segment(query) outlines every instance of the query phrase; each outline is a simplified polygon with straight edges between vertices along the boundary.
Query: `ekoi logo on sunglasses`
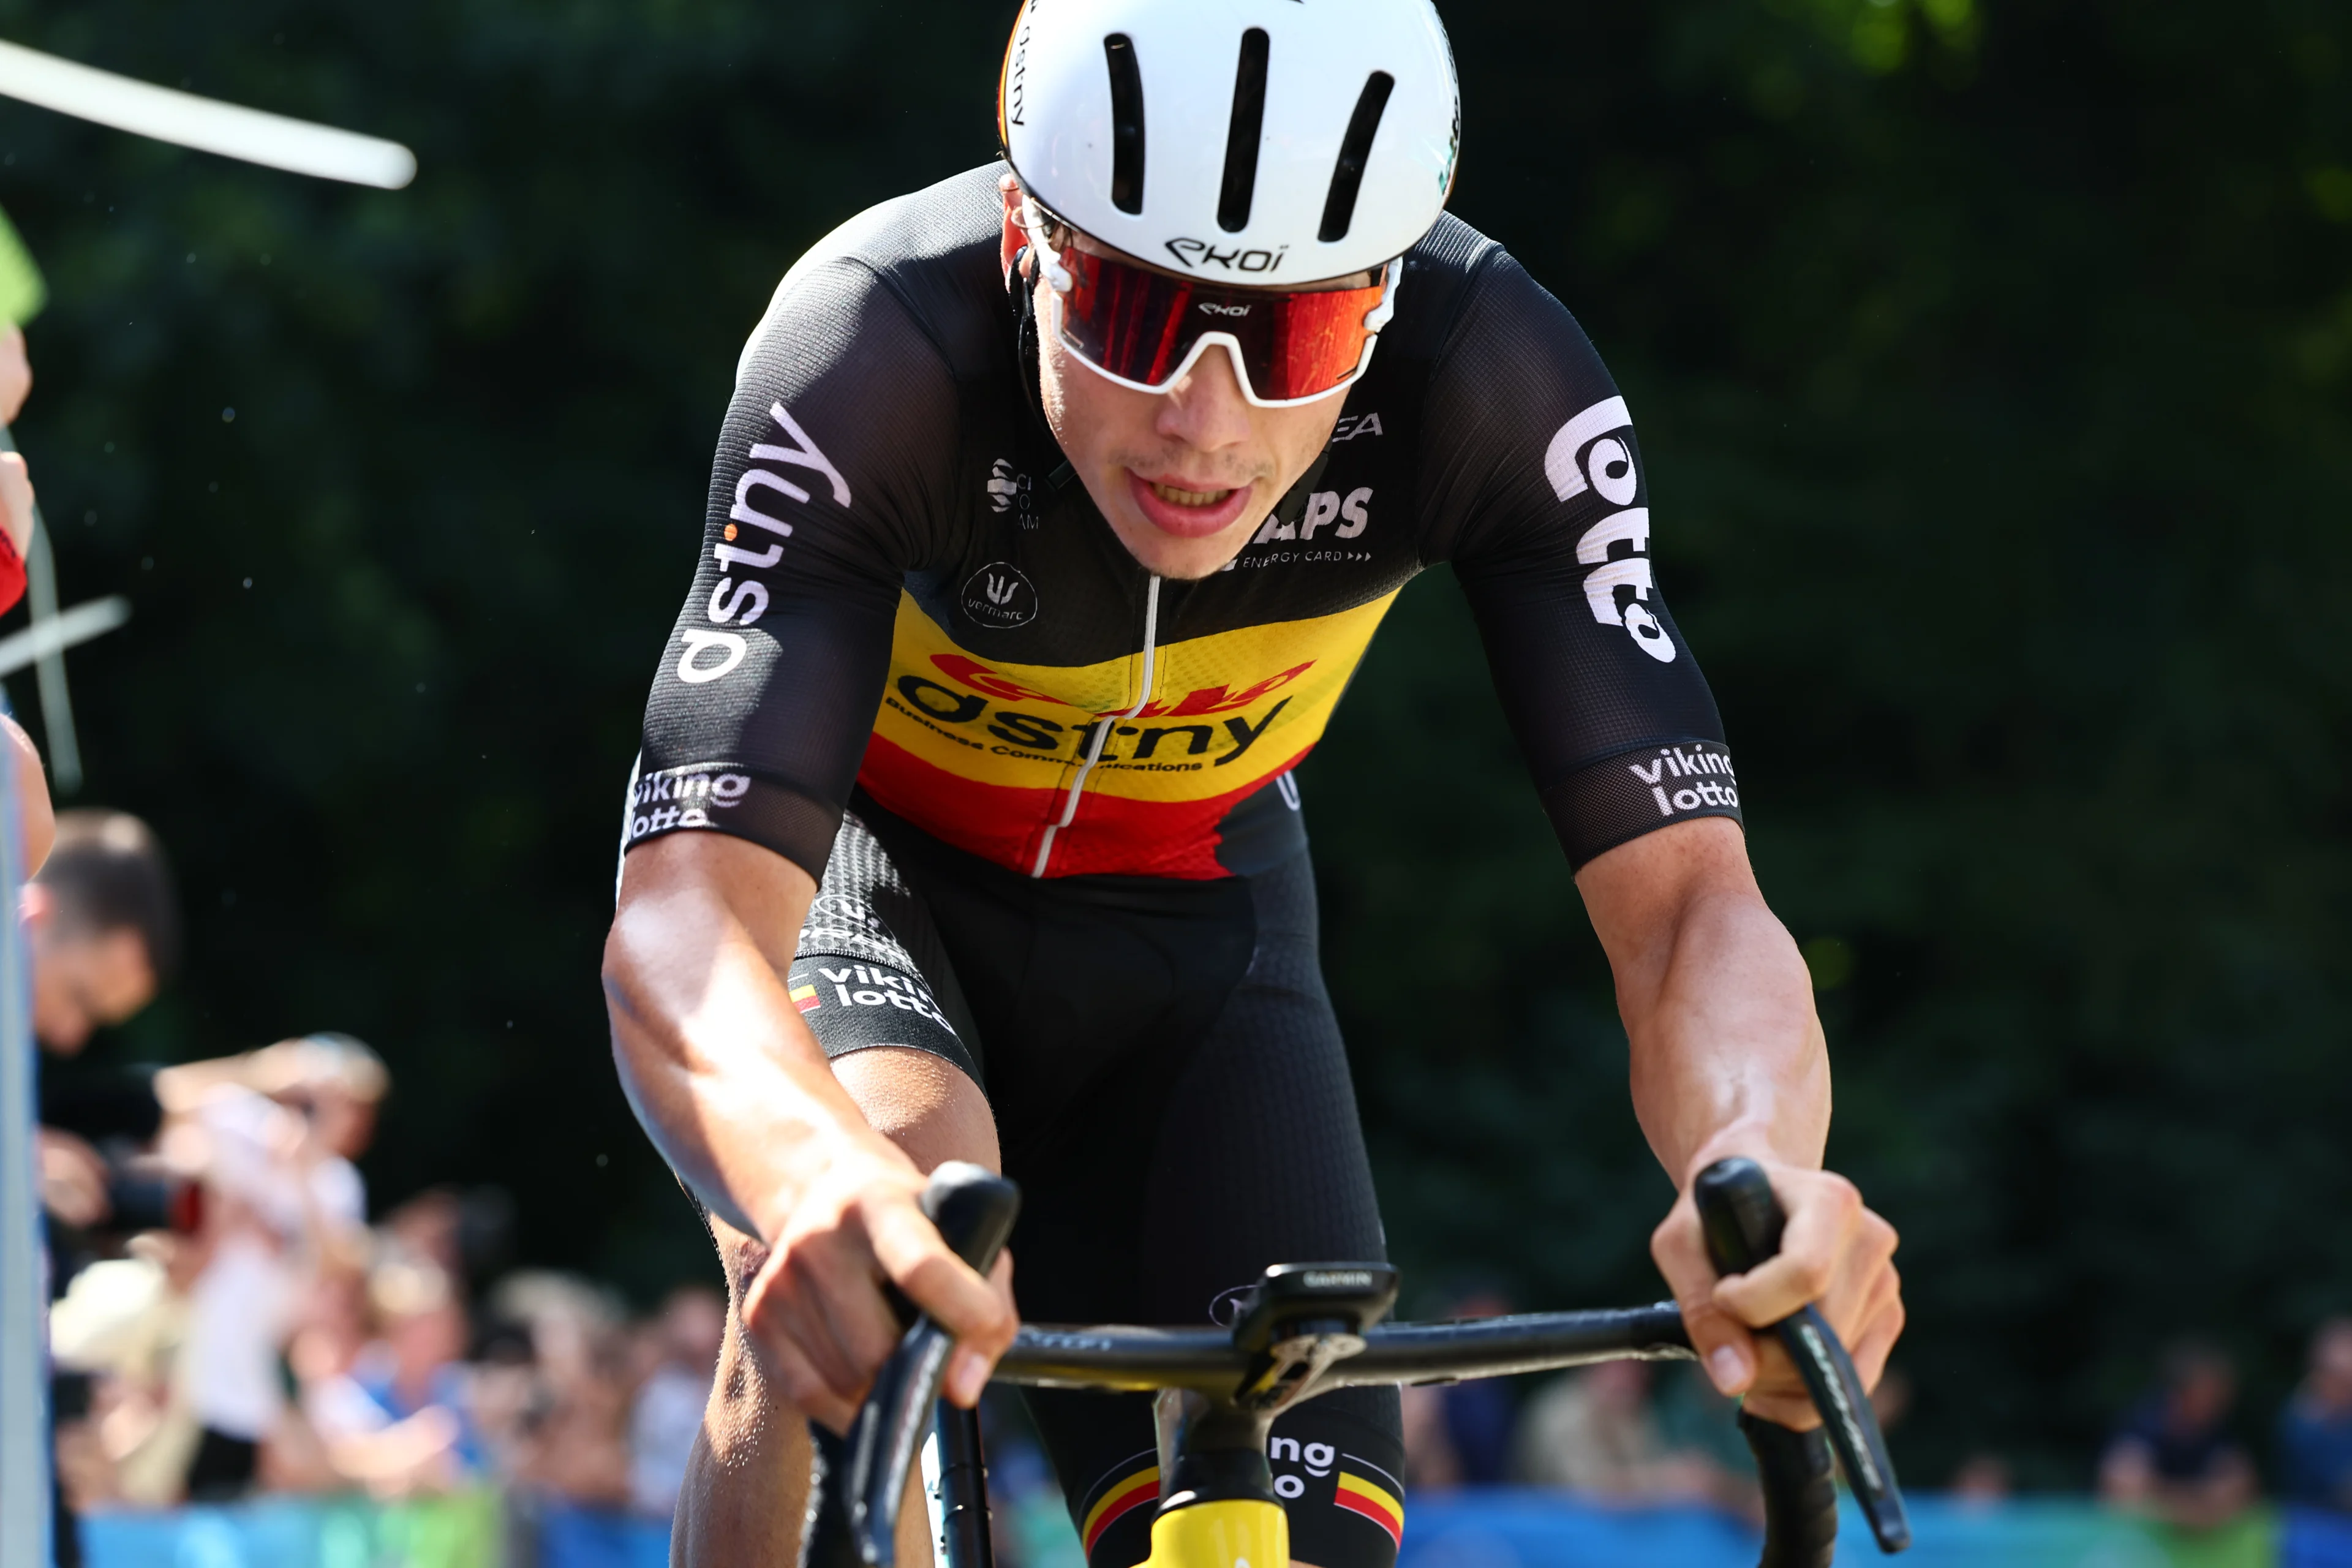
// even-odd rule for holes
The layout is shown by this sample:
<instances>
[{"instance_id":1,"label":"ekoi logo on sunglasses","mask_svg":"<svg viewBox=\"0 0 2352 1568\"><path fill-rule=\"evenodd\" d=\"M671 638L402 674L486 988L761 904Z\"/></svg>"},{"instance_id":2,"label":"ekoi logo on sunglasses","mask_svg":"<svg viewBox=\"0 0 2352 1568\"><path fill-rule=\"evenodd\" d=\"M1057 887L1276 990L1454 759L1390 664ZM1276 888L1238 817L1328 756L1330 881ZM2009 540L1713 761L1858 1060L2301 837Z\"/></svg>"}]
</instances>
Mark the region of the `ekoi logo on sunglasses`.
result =
<instances>
[{"instance_id":1,"label":"ekoi logo on sunglasses","mask_svg":"<svg viewBox=\"0 0 2352 1568\"><path fill-rule=\"evenodd\" d=\"M1233 317L1247 316L1253 308L1245 304L1228 304L1213 301L1202 301L1197 308L1202 312L1219 316Z\"/></svg>"}]
</instances>

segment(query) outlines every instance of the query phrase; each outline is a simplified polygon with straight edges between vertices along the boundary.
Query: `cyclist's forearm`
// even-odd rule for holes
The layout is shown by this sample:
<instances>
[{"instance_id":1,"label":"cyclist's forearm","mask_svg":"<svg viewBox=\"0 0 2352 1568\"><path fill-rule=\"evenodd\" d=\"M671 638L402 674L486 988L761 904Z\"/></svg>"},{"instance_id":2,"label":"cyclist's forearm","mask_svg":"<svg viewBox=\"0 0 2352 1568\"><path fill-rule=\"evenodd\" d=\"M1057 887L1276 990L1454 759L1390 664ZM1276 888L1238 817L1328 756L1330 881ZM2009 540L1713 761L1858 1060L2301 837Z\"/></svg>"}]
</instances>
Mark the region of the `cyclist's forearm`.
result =
<instances>
[{"instance_id":1,"label":"cyclist's forearm","mask_svg":"<svg viewBox=\"0 0 2352 1568\"><path fill-rule=\"evenodd\" d=\"M695 1194L720 1217L748 1235L769 1236L791 1202L847 1139L874 1138L803 1022L782 978L814 888L805 873L761 849L710 835L679 835L633 853L605 954L604 978L616 1064L633 1108L657 1148Z\"/></svg>"},{"instance_id":2,"label":"cyclist's forearm","mask_svg":"<svg viewBox=\"0 0 2352 1568\"><path fill-rule=\"evenodd\" d=\"M1759 898L1721 891L1696 895L1679 921L1664 975L1644 1011L1625 1013L1632 1051L1632 1085L1637 1115L1662 1164L1678 1185L1708 1163L1737 1152L1818 1167L1823 1156L1832 1100L1825 1043L1812 1006L1809 977L1792 940Z\"/></svg>"},{"instance_id":3,"label":"cyclist's forearm","mask_svg":"<svg viewBox=\"0 0 2352 1568\"><path fill-rule=\"evenodd\" d=\"M1654 1152L1678 1186L1711 1160L1738 1152L1810 1166L1821 1163L1830 1117L1830 1082L1824 1040L1813 1009L1810 976L1791 938L1764 902L1748 868L1741 835L1729 822L1700 822L1639 839L1591 863L1578 879L1615 973L1618 1000L1631 1044L1631 1080L1636 1112Z\"/></svg>"}]
</instances>

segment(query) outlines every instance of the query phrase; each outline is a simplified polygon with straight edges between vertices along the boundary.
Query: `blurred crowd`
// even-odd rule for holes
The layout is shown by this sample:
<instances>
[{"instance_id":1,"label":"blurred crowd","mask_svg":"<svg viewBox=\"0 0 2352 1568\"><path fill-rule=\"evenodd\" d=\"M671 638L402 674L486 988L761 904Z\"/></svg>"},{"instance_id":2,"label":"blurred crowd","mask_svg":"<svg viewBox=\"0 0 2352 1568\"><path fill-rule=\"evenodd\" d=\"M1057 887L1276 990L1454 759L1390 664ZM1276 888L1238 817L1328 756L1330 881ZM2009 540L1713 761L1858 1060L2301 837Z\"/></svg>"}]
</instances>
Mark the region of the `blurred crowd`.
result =
<instances>
[{"instance_id":1,"label":"blurred crowd","mask_svg":"<svg viewBox=\"0 0 2352 1568\"><path fill-rule=\"evenodd\" d=\"M35 1035L47 1056L37 1148L48 1235L60 1561L76 1562L74 1514L96 1507L233 1500L260 1492L364 1491L384 1499L492 1485L527 1517L533 1498L668 1517L709 1390L723 1326L723 1301L714 1288L680 1289L651 1317L633 1318L614 1293L573 1276L506 1268L511 1208L495 1190L433 1189L393 1207L373 1224L359 1168L392 1076L375 1052L347 1034L314 1033L226 1058L152 1070L82 1060L92 1033L141 1011L177 961L178 928L165 860L145 825L119 812L69 811L57 817L55 844L26 898Z\"/></svg>"},{"instance_id":2,"label":"blurred crowd","mask_svg":"<svg viewBox=\"0 0 2352 1568\"><path fill-rule=\"evenodd\" d=\"M1409 1486L1424 1494L1468 1486L1517 1485L1555 1489L1604 1504L1697 1504L1753 1517L1759 1507L1753 1467L1736 1428L1734 1403L1718 1396L1694 1364L1619 1362L1574 1371L1521 1390L1502 1380L1407 1389L1404 1405ZM2267 1488L2238 1422L2236 1371L2227 1352L2203 1341L2182 1341L2166 1351L2150 1385L2116 1423L2099 1458L2096 1494L2108 1506L2192 1531L2227 1528L2265 1500L2352 1515L2352 1317L2323 1322L2310 1342L2305 1375L2275 1418ZM2012 1489L2010 1466L1996 1453L1969 1456L1948 1477L1909 1479L1986 1507L1999 1504ZM1900 1364L1891 1367L1871 1400L1884 1427L1897 1434L1911 1400L1910 1381ZM1444 1316L1496 1316L1507 1309L1498 1296L1483 1291L1460 1299Z\"/></svg>"}]
</instances>

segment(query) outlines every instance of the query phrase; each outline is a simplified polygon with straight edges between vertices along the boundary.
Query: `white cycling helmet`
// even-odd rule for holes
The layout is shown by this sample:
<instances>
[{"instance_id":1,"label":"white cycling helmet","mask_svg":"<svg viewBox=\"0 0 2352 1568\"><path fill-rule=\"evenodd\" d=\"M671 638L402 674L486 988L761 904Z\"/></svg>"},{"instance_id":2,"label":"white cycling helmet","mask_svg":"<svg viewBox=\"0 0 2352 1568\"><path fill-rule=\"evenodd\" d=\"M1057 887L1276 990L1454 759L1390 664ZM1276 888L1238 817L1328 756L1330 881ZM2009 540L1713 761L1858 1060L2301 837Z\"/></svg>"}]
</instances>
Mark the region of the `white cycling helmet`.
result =
<instances>
[{"instance_id":1,"label":"white cycling helmet","mask_svg":"<svg viewBox=\"0 0 2352 1568\"><path fill-rule=\"evenodd\" d=\"M1306 284L1376 268L1411 248L1434 224L1451 190L1459 142L1459 98L1450 47L1430 0L1026 0L1017 19L1000 81L999 128L1006 158L1027 192L1051 212L1110 246L1163 267L1239 284Z\"/></svg>"}]
</instances>

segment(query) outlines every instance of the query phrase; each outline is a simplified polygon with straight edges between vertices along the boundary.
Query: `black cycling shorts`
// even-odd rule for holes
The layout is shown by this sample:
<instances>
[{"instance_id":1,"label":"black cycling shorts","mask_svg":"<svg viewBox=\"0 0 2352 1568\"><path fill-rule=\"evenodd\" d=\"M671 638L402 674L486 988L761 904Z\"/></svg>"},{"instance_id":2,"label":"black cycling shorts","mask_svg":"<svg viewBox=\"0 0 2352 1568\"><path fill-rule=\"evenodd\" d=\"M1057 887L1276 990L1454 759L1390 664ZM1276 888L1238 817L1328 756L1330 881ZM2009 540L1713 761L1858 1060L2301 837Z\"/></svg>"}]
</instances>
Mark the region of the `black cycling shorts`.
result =
<instances>
[{"instance_id":1,"label":"black cycling shorts","mask_svg":"<svg viewBox=\"0 0 2352 1568\"><path fill-rule=\"evenodd\" d=\"M1021 1184L1024 1205L1013 1239L1019 1310L1029 1321L1191 1325L1228 1319L1233 1297L1276 1262L1385 1259L1384 1240L1341 1039L1318 967L1314 879L1304 852L1259 875L1200 881L1110 876L1034 879L938 842L859 795L843 823L790 973L791 992L829 1057L880 1046L911 1047L947 1058L984 1088L997 1122L1006 1173ZM1402 1424L1394 1389L1352 1389L1314 1399L1275 1422L1271 1447L1276 1490L1287 1502L1294 1557L1320 1568L1392 1568L1402 1521ZM1093 1568L1125 1568L1146 1558L1159 1478L1150 1396L1030 1390L1025 1397Z\"/></svg>"}]
</instances>

